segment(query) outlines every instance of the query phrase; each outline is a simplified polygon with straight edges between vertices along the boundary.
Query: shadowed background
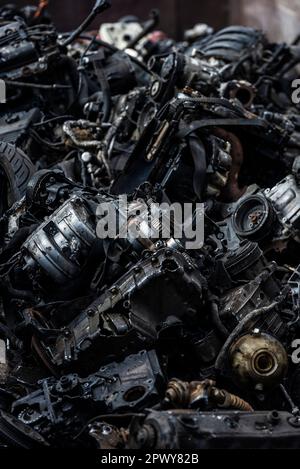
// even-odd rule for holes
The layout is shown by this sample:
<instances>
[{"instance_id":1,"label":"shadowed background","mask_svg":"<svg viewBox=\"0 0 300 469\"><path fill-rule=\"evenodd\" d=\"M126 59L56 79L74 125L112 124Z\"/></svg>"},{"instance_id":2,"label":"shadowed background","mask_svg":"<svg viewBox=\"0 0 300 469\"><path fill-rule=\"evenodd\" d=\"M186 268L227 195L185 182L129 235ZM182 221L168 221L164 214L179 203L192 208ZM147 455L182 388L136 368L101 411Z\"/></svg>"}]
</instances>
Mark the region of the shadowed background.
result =
<instances>
[{"instance_id":1,"label":"shadowed background","mask_svg":"<svg viewBox=\"0 0 300 469\"><path fill-rule=\"evenodd\" d=\"M183 31L198 22L208 23L217 29L230 24L244 24L264 29L269 32L270 39L290 41L300 32L300 0L176 0L112 0L113 7L101 17L101 21L114 21L123 16L130 14L137 15L142 19L146 19L150 10L154 8L159 8L161 12L161 28L177 39L181 39ZM94 3L94 0L49 0L49 9L58 27L62 31L72 30L87 15ZM10 2L18 5L37 4L39 0L0 0L0 6ZM100 20L93 25L98 26Z\"/></svg>"}]
</instances>

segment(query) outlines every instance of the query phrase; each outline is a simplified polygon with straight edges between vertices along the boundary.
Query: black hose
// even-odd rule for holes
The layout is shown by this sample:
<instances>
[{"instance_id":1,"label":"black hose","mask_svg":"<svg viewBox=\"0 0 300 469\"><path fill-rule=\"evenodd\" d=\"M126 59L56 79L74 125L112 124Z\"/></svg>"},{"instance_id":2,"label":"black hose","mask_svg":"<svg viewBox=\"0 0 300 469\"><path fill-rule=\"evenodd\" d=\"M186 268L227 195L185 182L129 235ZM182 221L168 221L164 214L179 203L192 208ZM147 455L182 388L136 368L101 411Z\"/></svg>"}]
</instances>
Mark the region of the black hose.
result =
<instances>
[{"instance_id":1,"label":"black hose","mask_svg":"<svg viewBox=\"0 0 300 469\"><path fill-rule=\"evenodd\" d=\"M73 88L69 85L53 84L49 85L33 83L29 83L25 82L15 81L4 79L6 85L11 86L23 88L31 88L47 90L52 90L54 91L58 89L70 89Z\"/></svg>"},{"instance_id":2,"label":"black hose","mask_svg":"<svg viewBox=\"0 0 300 469\"><path fill-rule=\"evenodd\" d=\"M111 92L110 87L105 74L103 70L101 62L95 61L94 64L95 69L102 93L103 109L103 114L102 123L106 123L109 122L109 118L111 113L112 105L111 96Z\"/></svg>"},{"instance_id":3,"label":"black hose","mask_svg":"<svg viewBox=\"0 0 300 469\"><path fill-rule=\"evenodd\" d=\"M193 186L195 194L197 195L201 202L203 197L203 192L205 188L207 164L206 159L206 152L205 148L203 144L196 134L189 135L188 141L192 157L194 162L195 168L194 176L193 181Z\"/></svg>"},{"instance_id":4,"label":"black hose","mask_svg":"<svg viewBox=\"0 0 300 469\"><path fill-rule=\"evenodd\" d=\"M229 332L222 322L219 315L219 310L218 306L216 302L212 302L211 305L211 310L213 323L216 328L220 333L223 337L227 338L229 336Z\"/></svg>"},{"instance_id":5,"label":"black hose","mask_svg":"<svg viewBox=\"0 0 300 469\"><path fill-rule=\"evenodd\" d=\"M62 120L70 120L74 117L70 115L65 115L63 116L59 116L42 121L38 123L34 124L33 125L34 128L39 127L46 125Z\"/></svg>"},{"instance_id":6,"label":"black hose","mask_svg":"<svg viewBox=\"0 0 300 469\"><path fill-rule=\"evenodd\" d=\"M78 28L74 31L72 33L60 46L65 47L69 45L77 39L84 30L86 30L96 17L96 16L104 11L111 6L110 0L97 0L94 7L90 13L87 17Z\"/></svg>"},{"instance_id":7,"label":"black hose","mask_svg":"<svg viewBox=\"0 0 300 469\"><path fill-rule=\"evenodd\" d=\"M6 290L11 296L18 299L34 301L34 294L29 291L22 290L18 290L10 286L7 286Z\"/></svg>"}]
</instances>

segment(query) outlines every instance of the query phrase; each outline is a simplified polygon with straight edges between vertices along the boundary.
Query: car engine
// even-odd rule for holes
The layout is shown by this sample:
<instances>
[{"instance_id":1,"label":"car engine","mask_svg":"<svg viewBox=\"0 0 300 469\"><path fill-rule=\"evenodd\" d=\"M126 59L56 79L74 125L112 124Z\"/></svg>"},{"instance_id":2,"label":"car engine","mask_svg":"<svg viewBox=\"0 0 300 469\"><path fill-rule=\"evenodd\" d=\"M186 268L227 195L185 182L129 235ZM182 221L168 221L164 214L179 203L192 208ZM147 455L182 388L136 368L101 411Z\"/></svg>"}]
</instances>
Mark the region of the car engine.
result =
<instances>
[{"instance_id":1,"label":"car engine","mask_svg":"<svg viewBox=\"0 0 300 469\"><path fill-rule=\"evenodd\" d=\"M92 22L114 2L97 0L89 16L71 33L60 33L44 7L0 6L0 78L6 86L6 102L0 105L0 447L20 448L177 449L195 450L221 448L298 448L300 433L300 104L291 98L300 63L300 44L271 43L263 32L237 25L214 31L209 25L198 25L179 43L158 30L159 12L154 9L145 21L130 17L101 26L99 31L90 31Z\"/></svg>"}]
</instances>

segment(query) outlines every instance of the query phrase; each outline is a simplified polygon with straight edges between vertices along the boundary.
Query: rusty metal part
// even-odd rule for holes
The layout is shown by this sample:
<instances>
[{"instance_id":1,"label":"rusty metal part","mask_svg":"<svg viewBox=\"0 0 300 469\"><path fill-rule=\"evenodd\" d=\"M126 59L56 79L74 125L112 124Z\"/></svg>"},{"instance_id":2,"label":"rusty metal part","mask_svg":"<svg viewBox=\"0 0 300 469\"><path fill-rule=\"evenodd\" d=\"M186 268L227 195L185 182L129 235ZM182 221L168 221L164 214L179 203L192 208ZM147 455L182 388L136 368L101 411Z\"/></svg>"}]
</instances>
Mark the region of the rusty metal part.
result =
<instances>
[{"instance_id":1,"label":"rusty metal part","mask_svg":"<svg viewBox=\"0 0 300 469\"><path fill-rule=\"evenodd\" d=\"M217 407L225 408L230 409L228 408L249 412L253 412L254 410L250 404L241 398L224 390L220 390L215 387L211 388L211 392L210 396L213 401L219 406Z\"/></svg>"},{"instance_id":2,"label":"rusty metal part","mask_svg":"<svg viewBox=\"0 0 300 469\"><path fill-rule=\"evenodd\" d=\"M231 144L231 148L232 166L229 174L227 183L220 195L220 199L225 202L234 202L238 200L246 191L246 187L241 188L239 185L239 175L244 159L244 153L243 148L241 142L238 137L234 134L228 131L221 128L214 129L214 135L227 141Z\"/></svg>"},{"instance_id":3,"label":"rusty metal part","mask_svg":"<svg viewBox=\"0 0 300 469\"><path fill-rule=\"evenodd\" d=\"M171 403L176 406L184 406L189 404L190 398L190 383L182 381L177 379L173 379L168 383L168 387L166 393L165 399L165 403Z\"/></svg>"},{"instance_id":4,"label":"rusty metal part","mask_svg":"<svg viewBox=\"0 0 300 469\"><path fill-rule=\"evenodd\" d=\"M200 403L204 398L209 399L210 397L212 387L216 385L215 381L208 379L200 382L194 381L190 383L190 390L189 403L190 407L196 407L198 403Z\"/></svg>"},{"instance_id":5,"label":"rusty metal part","mask_svg":"<svg viewBox=\"0 0 300 469\"><path fill-rule=\"evenodd\" d=\"M255 98L257 94L257 90L254 85L247 81L243 80L232 80L231 82L227 83L223 91L223 95L228 99L238 99L243 105L247 109L252 105Z\"/></svg>"},{"instance_id":6,"label":"rusty metal part","mask_svg":"<svg viewBox=\"0 0 300 469\"><path fill-rule=\"evenodd\" d=\"M209 405L224 408L230 408L243 411L252 412L253 408L245 401L239 397L228 392L229 391L218 389L215 385L215 381L208 379L200 382L196 381L190 382L184 382L178 379L174 379L169 382L166 393L165 404L171 404L176 407L190 407L195 408L204 398Z\"/></svg>"},{"instance_id":7,"label":"rusty metal part","mask_svg":"<svg viewBox=\"0 0 300 469\"><path fill-rule=\"evenodd\" d=\"M254 333L245 335L239 338L231 347L229 353L231 368L235 379L240 385L249 386L271 387L279 384L286 375L288 368L288 357L284 348L280 342L270 335L254 331Z\"/></svg>"},{"instance_id":8,"label":"rusty metal part","mask_svg":"<svg viewBox=\"0 0 300 469\"><path fill-rule=\"evenodd\" d=\"M49 1L47 0L40 0L38 7L35 13L34 18L36 19L41 17L44 11L48 6L49 5Z\"/></svg>"}]
</instances>

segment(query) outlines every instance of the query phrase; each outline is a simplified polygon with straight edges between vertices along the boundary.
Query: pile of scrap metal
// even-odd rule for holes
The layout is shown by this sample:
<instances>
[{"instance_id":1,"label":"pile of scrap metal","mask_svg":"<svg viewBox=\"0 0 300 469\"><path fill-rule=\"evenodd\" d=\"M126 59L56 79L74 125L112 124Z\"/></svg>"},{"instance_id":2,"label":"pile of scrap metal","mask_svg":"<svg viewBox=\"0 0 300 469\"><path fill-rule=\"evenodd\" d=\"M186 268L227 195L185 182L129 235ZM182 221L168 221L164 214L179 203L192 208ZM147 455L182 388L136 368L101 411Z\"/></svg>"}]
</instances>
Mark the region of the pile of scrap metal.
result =
<instances>
[{"instance_id":1,"label":"pile of scrap metal","mask_svg":"<svg viewBox=\"0 0 300 469\"><path fill-rule=\"evenodd\" d=\"M0 80L6 84L6 102L0 108L0 445L11 447L184 448L299 447L300 435L300 341L300 106L290 98L300 59L300 46L270 43L262 32L240 26L228 27L218 32L205 25L196 25L179 44L157 30L158 12L153 12L145 23L129 16L114 24L103 24L99 31L88 32L93 19L110 5L108 0L98 0L88 18L72 33L59 34L48 15L43 1L38 7L15 8L12 4L0 8ZM199 203L203 207L204 239L196 250L182 239L163 236L160 217L152 214L157 236L145 231L140 216L150 202L194 206L191 224L197 220ZM127 220L128 236L103 239L97 235L99 204L117 209L120 196L126 195L136 213ZM137 239L131 236L132 228L144 233Z\"/></svg>"}]
</instances>

